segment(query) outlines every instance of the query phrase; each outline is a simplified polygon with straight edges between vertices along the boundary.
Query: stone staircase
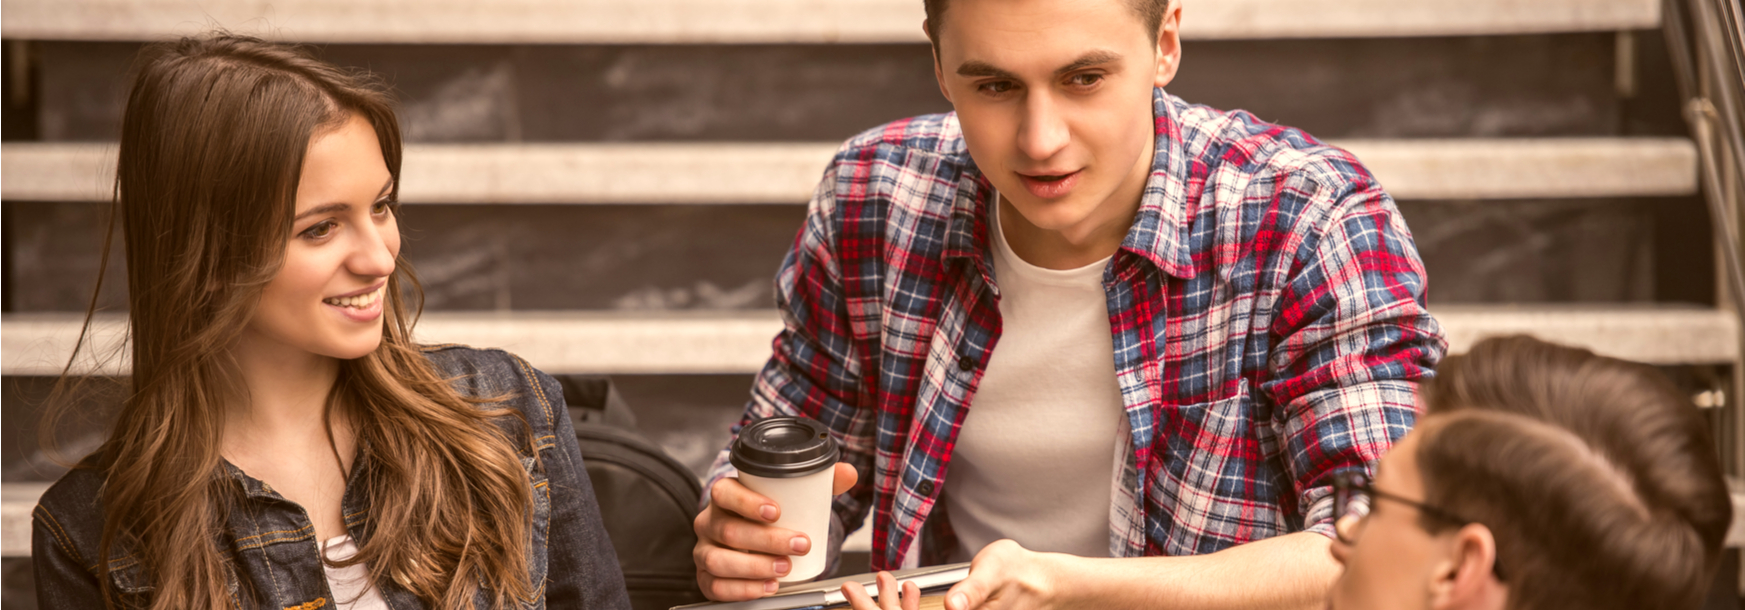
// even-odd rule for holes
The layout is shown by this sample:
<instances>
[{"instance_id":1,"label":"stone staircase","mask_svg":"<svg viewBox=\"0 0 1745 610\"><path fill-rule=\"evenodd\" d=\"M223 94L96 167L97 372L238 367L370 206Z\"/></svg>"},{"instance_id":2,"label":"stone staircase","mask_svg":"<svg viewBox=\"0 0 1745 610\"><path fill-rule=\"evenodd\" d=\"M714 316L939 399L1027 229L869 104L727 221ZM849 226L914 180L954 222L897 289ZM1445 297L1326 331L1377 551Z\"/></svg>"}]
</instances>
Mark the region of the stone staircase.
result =
<instances>
[{"instance_id":1,"label":"stone staircase","mask_svg":"<svg viewBox=\"0 0 1745 610\"><path fill-rule=\"evenodd\" d=\"M431 292L420 339L510 348L547 372L619 374L644 393L625 392L653 436L697 469L720 445L779 326L769 284L822 168L841 139L886 120L950 109L933 87L919 0L375 0L367 3L314 0L4 0L6 131L0 154L0 199L5 202L5 312L0 319L0 374L6 376L3 556L28 556L28 512L46 477L27 469L34 410L18 387L40 387L65 364L95 272L126 62L141 42L200 32L213 25L289 41L322 43L329 61L373 69L396 86L405 104L407 147L402 181L408 254ZM1709 411L1728 454L1737 450L1731 369L1740 361L1740 325L1717 291L1716 255L1698 188L1698 155L1685 132L1661 40L1659 0L1184 0L1185 53L1176 95L1306 129L1356 153L1399 201L1429 267L1432 305L1457 352L1486 336L1522 332L1664 367ZM123 319L108 313L98 320L96 345L114 345ZM80 373L123 374L125 359L78 362ZM112 281L99 301L119 310L126 302ZM709 417L691 417L699 401L712 403Z\"/></svg>"}]
</instances>

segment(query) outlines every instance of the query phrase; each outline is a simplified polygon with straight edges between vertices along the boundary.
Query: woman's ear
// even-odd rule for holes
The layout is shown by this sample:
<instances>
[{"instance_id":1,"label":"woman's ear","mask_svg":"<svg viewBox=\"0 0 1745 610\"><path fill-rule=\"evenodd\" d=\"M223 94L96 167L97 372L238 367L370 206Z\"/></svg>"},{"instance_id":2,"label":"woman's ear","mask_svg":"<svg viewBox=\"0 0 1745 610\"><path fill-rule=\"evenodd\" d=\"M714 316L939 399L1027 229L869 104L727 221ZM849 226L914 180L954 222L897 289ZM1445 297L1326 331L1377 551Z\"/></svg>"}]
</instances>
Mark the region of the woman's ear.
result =
<instances>
[{"instance_id":1,"label":"woman's ear","mask_svg":"<svg viewBox=\"0 0 1745 610\"><path fill-rule=\"evenodd\" d=\"M1437 610L1500 609L1504 607L1507 597L1507 587L1496 578L1497 555L1496 542L1491 530L1482 524L1471 523L1446 536L1446 554L1440 561L1430 583L1430 607Z\"/></svg>"}]
</instances>

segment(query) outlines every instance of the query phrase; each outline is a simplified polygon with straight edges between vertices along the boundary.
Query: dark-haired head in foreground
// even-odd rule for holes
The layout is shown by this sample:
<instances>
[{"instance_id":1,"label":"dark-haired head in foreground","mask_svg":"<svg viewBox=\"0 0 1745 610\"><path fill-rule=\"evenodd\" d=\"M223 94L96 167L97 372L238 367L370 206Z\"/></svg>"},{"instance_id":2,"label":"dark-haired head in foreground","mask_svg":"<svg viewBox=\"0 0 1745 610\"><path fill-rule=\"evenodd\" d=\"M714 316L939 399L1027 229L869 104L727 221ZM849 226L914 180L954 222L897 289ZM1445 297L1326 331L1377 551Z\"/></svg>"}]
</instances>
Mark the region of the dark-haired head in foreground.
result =
<instances>
[{"instance_id":1,"label":"dark-haired head in foreground","mask_svg":"<svg viewBox=\"0 0 1745 610\"><path fill-rule=\"evenodd\" d=\"M1618 608L1698 608L1716 568L1732 511L1717 456L1703 420L1665 377L1650 367L1519 336L1482 341L1468 354L1447 358L1426 388L1427 418L1383 460L1374 482L1347 480L1340 490L1352 493L1333 553L1347 568L1328 600L1332 608Z\"/></svg>"}]
</instances>

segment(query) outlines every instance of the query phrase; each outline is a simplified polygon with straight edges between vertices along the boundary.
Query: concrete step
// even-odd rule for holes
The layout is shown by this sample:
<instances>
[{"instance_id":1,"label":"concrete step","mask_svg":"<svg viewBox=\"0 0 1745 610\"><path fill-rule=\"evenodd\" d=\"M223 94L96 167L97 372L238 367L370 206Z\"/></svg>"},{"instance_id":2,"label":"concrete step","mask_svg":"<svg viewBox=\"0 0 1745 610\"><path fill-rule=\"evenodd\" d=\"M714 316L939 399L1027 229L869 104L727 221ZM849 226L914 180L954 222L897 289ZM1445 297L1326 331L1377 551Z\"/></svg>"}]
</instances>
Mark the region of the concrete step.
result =
<instances>
[{"instance_id":1,"label":"concrete step","mask_svg":"<svg viewBox=\"0 0 1745 610\"><path fill-rule=\"evenodd\" d=\"M447 312L427 314L414 333L420 341L503 348L520 355L549 374L745 374L757 372L769 357L771 341L782 326L775 310L711 312L610 312L600 311L490 312ZM1527 307L1441 306L1433 311L1446 328L1452 352L1461 352L1483 337L1519 333L1591 349L1598 353L1658 364L1703 364L1735 362L1739 356L1738 325L1729 312L1707 308L1672 306L1604 306L1572 305ZM73 313L9 314L0 319L0 375L57 375L65 364L80 327L81 315ZM121 374L127 370L126 354L113 354L124 320L111 314L94 323L91 353L102 357L82 359L74 368L79 373Z\"/></svg>"},{"instance_id":2,"label":"concrete step","mask_svg":"<svg viewBox=\"0 0 1745 610\"><path fill-rule=\"evenodd\" d=\"M808 200L837 143L659 143L631 144L580 143L572 144L423 144L406 147L401 199L409 203L632 204L643 203L678 204L802 203ZM1358 155L1397 199L1443 200L1690 195L1696 192L1696 153L1689 140L1681 138L1542 138L1391 140L1342 140L1335 143ZM114 145L90 143L10 143L0 146L0 198L16 201L103 201L111 194Z\"/></svg>"},{"instance_id":3,"label":"concrete step","mask_svg":"<svg viewBox=\"0 0 1745 610\"><path fill-rule=\"evenodd\" d=\"M1730 311L1679 305L1631 305L1563 304L1556 305L1502 306L1452 305L1432 306L1432 313L1444 327L1451 353L1461 353L1486 337L1516 334L1530 335L1549 341L1585 348L1602 355L1660 365L1733 363L1740 359L1740 330L1737 317Z\"/></svg>"},{"instance_id":4,"label":"concrete step","mask_svg":"<svg viewBox=\"0 0 1745 610\"><path fill-rule=\"evenodd\" d=\"M754 373L770 355L770 344L782 325L773 309L695 313L636 313L576 311L540 312L456 312L427 314L414 331L419 341L429 343L458 343L481 347L499 347L514 352L547 373L654 374ZM80 329L81 314L53 313L49 314L9 314L0 319L0 375L59 375ZM128 370L128 354L114 354L124 320L118 316L106 316L94 323L91 344L99 357L82 359L76 370L85 373L121 374Z\"/></svg>"},{"instance_id":5,"label":"concrete step","mask_svg":"<svg viewBox=\"0 0 1745 610\"><path fill-rule=\"evenodd\" d=\"M489 3L466 0L377 0L369 3L322 0L5 0L0 32L9 40L154 40L224 26L243 32L265 32L276 38L312 42L413 43L674 43L923 42L921 0L501 0ZM1661 14L1658 0L1472 0L1456 3L1427 0L1218 0L1185 5L1183 31L1188 38L1219 39L1439 36L1657 29Z\"/></svg>"}]
</instances>

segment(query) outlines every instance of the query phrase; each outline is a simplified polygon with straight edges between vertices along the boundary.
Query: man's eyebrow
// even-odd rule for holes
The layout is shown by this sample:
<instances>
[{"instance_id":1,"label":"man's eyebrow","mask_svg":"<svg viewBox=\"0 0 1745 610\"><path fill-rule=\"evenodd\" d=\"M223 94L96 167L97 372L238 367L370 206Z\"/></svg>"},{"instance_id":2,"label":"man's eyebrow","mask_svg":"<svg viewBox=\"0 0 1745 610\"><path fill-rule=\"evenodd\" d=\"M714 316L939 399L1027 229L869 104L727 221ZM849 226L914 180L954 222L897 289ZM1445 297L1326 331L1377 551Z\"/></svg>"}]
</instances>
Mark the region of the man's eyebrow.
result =
<instances>
[{"instance_id":1,"label":"man's eyebrow","mask_svg":"<svg viewBox=\"0 0 1745 610\"><path fill-rule=\"evenodd\" d=\"M956 72L959 76L972 77L994 77L1017 80L1017 75L979 60L969 60L960 65Z\"/></svg>"},{"instance_id":2,"label":"man's eyebrow","mask_svg":"<svg viewBox=\"0 0 1745 610\"><path fill-rule=\"evenodd\" d=\"M1068 73L1087 68L1121 61L1124 57L1116 52L1105 50L1095 50L1087 53L1056 71L1057 76L1064 75Z\"/></svg>"},{"instance_id":3,"label":"man's eyebrow","mask_svg":"<svg viewBox=\"0 0 1745 610\"><path fill-rule=\"evenodd\" d=\"M1121 54L1106 50L1097 50L1088 52L1072 62L1056 70L1054 74L1058 76L1091 67L1117 62L1124 58ZM969 60L960 65L956 72L959 76L972 77L994 77L1017 80L1017 76L1010 72L979 60Z\"/></svg>"}]
</instances>

